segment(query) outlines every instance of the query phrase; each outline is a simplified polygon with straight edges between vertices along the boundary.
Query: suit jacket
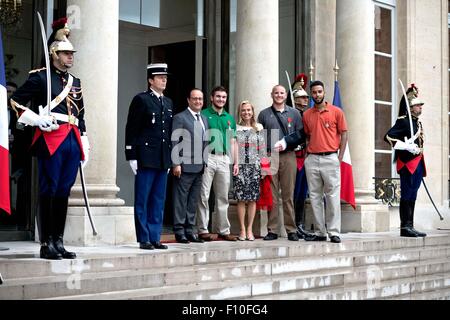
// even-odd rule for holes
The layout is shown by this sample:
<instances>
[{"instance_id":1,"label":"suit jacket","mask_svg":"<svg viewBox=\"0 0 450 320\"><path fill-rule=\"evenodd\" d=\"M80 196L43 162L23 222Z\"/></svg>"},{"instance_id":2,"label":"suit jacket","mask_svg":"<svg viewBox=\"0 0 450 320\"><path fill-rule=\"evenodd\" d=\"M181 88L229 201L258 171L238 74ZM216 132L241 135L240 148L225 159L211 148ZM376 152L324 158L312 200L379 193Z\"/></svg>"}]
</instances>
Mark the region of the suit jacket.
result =
<instances>
[{"instance_id":1,"label":"suit jacket","mask_svg":"<svg viewBox=\"0 0 450 320\"><path fill-rule=\"evenodd\" d=\"M170 135L172 130L173 108L172 100L168 97L162 96L162 103L151 89L149 91L136 95L133 99L130 106L127 120L125 138L125 148L126 160L138 160L138 168L150 168L154 169L165 170L171 167L171 144Z\"/></svg>"},{"instance_id":2,"label":"suit jacket","mask_svg":"<svg viewBox=\"0 0 450 320\"><path fill-rule=\"evenodd\" d=\"M203 159L203 154L207 155L208 153L204 151L208 144L206 133L208 129L208 120L204 115L200 115L206 131L203 131L203 127L196 120L188 108L174 116L172 130L173 158L172 156L173 166L181 165L182 169L182 172L193 173L201 172L207 162L207 159Z\"/></svg>"}]
</instances>

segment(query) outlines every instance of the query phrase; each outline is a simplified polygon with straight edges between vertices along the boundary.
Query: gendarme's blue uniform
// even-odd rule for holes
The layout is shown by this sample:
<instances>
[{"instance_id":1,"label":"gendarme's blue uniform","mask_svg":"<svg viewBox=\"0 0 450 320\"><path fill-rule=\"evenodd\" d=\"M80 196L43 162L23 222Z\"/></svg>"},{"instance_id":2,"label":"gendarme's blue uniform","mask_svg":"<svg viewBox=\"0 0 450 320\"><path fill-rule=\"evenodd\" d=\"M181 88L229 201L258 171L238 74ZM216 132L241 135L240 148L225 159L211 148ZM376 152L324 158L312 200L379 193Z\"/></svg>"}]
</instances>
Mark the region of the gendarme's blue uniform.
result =
<instances>
[{"instance_id":1,"label":"gendarme's blue uniform","mask_svg":"<svg viewBox=\"0 0 450 320\"><path fill-rule=\"evenodd\" d=\"M130 105L126 127L125 144L126 160L137 160L138 169L135 181L135 221L137 241L141 243L154 242L159 242L162 228L168 170L171 166L171 139L173 108L172 100L162 95L160 100L153 91L149 90L134 97Z\"/></svg>"}]
</instances>

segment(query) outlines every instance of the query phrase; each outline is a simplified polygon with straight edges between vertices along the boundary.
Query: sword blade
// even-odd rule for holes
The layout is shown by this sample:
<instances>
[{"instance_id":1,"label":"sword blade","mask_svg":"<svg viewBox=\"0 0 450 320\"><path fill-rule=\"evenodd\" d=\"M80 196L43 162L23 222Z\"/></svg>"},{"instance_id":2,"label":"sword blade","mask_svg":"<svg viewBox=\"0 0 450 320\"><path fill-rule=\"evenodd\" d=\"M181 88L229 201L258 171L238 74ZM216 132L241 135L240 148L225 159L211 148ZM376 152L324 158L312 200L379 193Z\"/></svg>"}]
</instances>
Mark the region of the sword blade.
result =
<instances>
[{"instance_id":1,"label":"sword blade","mask_svg":"<svg viewBox=\"0 0 450 320\"><path fill-rule=\"evenodd\" d=\"M48 116L50 116L50 112L51 90L51 81L50 68L50 64L49 53L47 43L47 38L42 18L39 12L37 12L37 14L40 26L43 45L44 50L44 54L46 66L47 88L47 108Z\"/></svg>"},{"instance_id":2,"label":"sword blade","mask_svg":"<svg viewBox=\"0 0 450 320\"><path fill-rule=\"evenodd\" d=\"M429 191L425 182L424 178L422 178L422 182L425 188L427 194L435 209L439 216L441 221L445 219L443 217L437 208L433 200Z\"/></svg>"},{"instance_id":3,"label":"sword blade","mask_svg":"<svg viewBox=\"0 0 450 320\"><path fill-rule=\"evenodd\" d=\"M98 234L93 220L91 215L89 202L86 187L85 183L84 172L81 163L79 165L80 177L82 188L83 195L85 202L89 220L93 231L93 235L95 236Z\"/></svg>"},{"instance_id":4,"label":"sword blade","mask_svg":"<svg viewBox=\"0 0 450 320\"><path fill-rule=\"evenodd\" d=\"M411 136L411 139L414 135L413 126L412 122L412 118L411 114L410 107L406 92L405 88L400 78L399 80L400 84L402 89L403 95L404 96L407 108L406 107L409 120Z\"/></svg>"},{"instance_id":5,"label":"sword blade","mask_svg":"<svg viewBox=\"0 0 450 320\"><path fill-rule=\"evenodd\" d=\"M292 106L293 107L295 108L295 104L294 99L292 88L290 81L290 78L287 70L285 70L286 75L288 83L290 94Z\"/></svg>"}]
</instances>

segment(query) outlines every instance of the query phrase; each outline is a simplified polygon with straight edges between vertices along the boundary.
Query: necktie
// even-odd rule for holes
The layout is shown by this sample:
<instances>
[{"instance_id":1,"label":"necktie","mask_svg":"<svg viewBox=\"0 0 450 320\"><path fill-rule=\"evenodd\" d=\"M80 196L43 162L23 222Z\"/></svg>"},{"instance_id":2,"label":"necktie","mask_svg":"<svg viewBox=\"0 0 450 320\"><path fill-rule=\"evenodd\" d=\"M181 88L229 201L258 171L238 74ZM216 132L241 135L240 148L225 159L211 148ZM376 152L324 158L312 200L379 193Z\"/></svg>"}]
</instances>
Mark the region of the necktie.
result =
<instances>
[{"instance_id":1,"label":"necktie","mask_svg":"<svg viewBox=\"0 0 450 320\"><path fill-rule=\"evenodd\" d=\"M202 132L204 135L205 129L202 122L200 118L200 114L198 113L195 114L196 118L196 121L199 122L202 128Z\"/></svg>"}]
</instances>

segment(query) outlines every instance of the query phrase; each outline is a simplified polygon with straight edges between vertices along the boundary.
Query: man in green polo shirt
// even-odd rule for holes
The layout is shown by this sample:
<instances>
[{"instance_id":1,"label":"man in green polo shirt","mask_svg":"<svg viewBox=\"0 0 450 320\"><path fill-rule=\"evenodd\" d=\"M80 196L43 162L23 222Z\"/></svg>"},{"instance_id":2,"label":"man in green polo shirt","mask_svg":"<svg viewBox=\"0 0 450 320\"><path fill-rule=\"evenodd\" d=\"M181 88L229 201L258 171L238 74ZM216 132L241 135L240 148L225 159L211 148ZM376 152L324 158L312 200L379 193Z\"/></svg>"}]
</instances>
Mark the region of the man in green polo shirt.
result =
<instances>
[{"instance_id":1,"label":"man in green polo shirt","mask_svg":"<svg viewBox=\"0 0 450 320\"><path fill-rule=\"evenodd\" d=\"M236 241L237 237L230 235L230 224L228 218L228 208L229 206L228 195L230 183L230 165L233 164L233 175L237 175L239 170L238 166L236 138L236 124L234 118L228 113L224 109L227 99L227 92L224 87L218 86L213 89L211 93L211 106L201 112L208 119L209 131L208 129L209 151L207 163L202 179L201 195L197 211L197 224L199 237L206 241L210 241L214 240L218 237L228 241ZM209 221L209 198L212 184L214 188L215 200L215 218L217 221L215 224L216 229L213 234L209 233L208 227Z\"/></svg>"}]
</instances>

